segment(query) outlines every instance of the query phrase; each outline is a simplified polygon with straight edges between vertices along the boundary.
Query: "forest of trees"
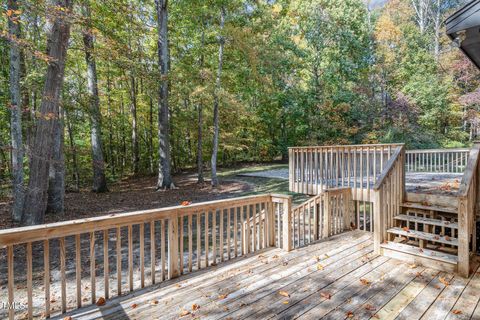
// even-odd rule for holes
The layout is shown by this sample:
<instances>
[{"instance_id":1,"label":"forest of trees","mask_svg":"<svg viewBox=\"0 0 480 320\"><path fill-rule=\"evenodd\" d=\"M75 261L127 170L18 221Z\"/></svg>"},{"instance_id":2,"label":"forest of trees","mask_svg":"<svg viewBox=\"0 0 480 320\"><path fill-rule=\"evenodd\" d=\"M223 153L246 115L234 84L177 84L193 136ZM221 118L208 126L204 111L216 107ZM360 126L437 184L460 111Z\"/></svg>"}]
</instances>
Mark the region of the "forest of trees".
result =
<instances>
[{"instance_id":1,"label":"forest of trees","mask_svg":"<svg viewBox=\"0 0 480 320\"><path fill-rule=\"evenodd\" d=\"M286 160L288 147L304 145L405 142L408 148L453 147L468 145L479 129L480 79L478 71L446 37L443 20L465 3L461 0L391 0L381 5L372 5L363 0L10 0L3 0L0 47L0 184L4 193L13 196L12 215L14 220L27 224L42 223L47 212L62 214L65 190L88 188L95 192L107 192L109 183L130 175L157 174L157 189L174 188L174 174L183 169L197 170L199 183L208 179L214 188L218 184L217 167L248 161Z\"/></svg>"}]
</instances>

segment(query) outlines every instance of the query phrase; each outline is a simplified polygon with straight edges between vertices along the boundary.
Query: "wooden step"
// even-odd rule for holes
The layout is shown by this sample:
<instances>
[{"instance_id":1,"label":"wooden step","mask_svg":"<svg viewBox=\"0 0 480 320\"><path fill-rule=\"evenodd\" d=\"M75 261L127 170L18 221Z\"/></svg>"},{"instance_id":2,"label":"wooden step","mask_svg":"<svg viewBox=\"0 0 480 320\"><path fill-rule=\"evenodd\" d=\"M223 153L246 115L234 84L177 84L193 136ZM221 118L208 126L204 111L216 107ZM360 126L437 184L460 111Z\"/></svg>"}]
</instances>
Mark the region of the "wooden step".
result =
<instances>
[{"instance_id":1,"label":"wooden step","mask_svg":"<svg viewBox=\"0 0 480 320\"><path fill-rule=\"evenodd\" d=\"M414 209L429 211L446 212L448 213L457 214L458 212L457 208L453 207L442 206L434 205L424 205L420 203L410 202L406 202L401 205L401 206L405 208L409 208Z\"/></svg>"},{"instance_id":2,"label":"wooden step","mask_svg":"<svg viewBox=\"0 0 480 320\"><path fill-rule=\"evenodd\" d=\"M382 251L385 256L404 261L411 264L422 265L448 272L456 272L457 270L458 256L428 249L423 249L409 245L400 243L389 242L381 245Z\"/></svg>"},{"instance_id":3,"label":"wooden step","mask_svg":"<svg viewBox=\"0 0 480 320\"><path fill-rule=\"evenodd\" d=\"M440 243L451 245L458 246L458 239L450 237L437 235L435 234L420 231L412 230L408 230L407 228L403 228L395 227L386 231L390 233L407 237L410 237L418 239Z\"/></svg>"},{"instance_id":4,"label":"wooden step","mask_svg":"<svg viewBox=\"0 0 480 320\"><path fill-rule=\"evenodd\" d=\"M403 221L419 223L424 224L437 226L455 229L458 229L458 223L457 223L435 219L407 215L401 214L403 215L398 215L394 217L394 219Z\"/></svg>"}]
</instances>

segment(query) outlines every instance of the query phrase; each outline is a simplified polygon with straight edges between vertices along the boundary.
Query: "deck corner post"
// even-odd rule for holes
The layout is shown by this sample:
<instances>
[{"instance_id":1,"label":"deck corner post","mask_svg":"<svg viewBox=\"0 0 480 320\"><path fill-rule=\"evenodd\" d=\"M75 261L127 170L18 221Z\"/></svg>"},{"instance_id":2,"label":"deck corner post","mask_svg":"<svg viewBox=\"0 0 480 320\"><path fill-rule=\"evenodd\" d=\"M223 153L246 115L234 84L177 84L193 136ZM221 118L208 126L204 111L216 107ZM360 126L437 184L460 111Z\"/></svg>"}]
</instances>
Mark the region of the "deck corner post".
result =
<instances>
[{"instance_id":1,"label":"deck corner post","mask_svg":"<svg viewBox=\"0 0 480 320\"><path fill-rule=\"evenodd\" d=\"M283 225L282 229L283 237L283 250L287 251L288 252L292 250L292 214L291 216L292 210L292 197L289 197L284 200L283 205Z\"/></svg>"},{"instance_id":2,"label":"deck corner post","mask_svg":"<svg viewBox=\"0 0 480 320\"><path fill-rule=\"evenodd\" d=\"M383 199L382 196L382 189L374 190L374 246L374 250L375 254L381 254L381 247L380 247L384 240L384 228L385 228L382 210L383 205L382 204Z\"/></svg>"},{"instance_id":3,"label":"deck corner post","mask_svg":"<svg viewBox=\"0 0 480 320\"><path fill-rule=\"evenodd\" d=\"M470 234L468 226L468 210L467 206L468 202L466 197L459 198L458 217L458 271L459 275L466 278L469 276L470 268L470 245L469 247Z\"/></svg>"},{"instance_id":4,"label":"deck corner post","mask_svg":"<svg viewBox=\"0 0 480 320\"><path fill-rule=\"evenodd\" d=\"M179 238L178 233L178 212L175 212L170 218L168 222L169 227L168 228L168 275L169 279L171 279L179 276L180 272L179 267L179 247L178 242Z\"/></svg>"}]
</instances>

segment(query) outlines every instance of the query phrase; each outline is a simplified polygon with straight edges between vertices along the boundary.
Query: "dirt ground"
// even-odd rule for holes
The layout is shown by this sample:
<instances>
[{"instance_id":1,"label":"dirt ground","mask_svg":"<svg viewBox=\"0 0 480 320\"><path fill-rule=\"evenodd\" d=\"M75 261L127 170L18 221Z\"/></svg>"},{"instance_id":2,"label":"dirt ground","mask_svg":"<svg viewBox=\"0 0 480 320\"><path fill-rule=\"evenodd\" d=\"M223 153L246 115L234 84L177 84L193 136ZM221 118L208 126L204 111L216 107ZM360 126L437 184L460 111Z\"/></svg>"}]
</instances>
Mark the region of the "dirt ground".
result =
<instances>
[{"instance_id":1,"label":"dirt ground","mask_svg":"<svg viewBox=\"0 0 480 320\"><path fill-rule=\"evenodd\" d=\"M248 182L227 180L222 180L219 188L213 189L209 183L197 184L195 174L184 174L175 176L175 182L178 189L155 191L156 177L145 177L125 179L109 186L110 192L101 194L97 194L87 191L83 191L76 193L67 193L65 200L65 212L64 216L47 215L45 223L98 216L105 214L117 213L179 205L183 201L189 201L193 203L234 197L249 191L253 188ZM0 203L0 229L10 228L15 226L10 217L10 199L2 199Z\"/></svg>"}]
</instances>

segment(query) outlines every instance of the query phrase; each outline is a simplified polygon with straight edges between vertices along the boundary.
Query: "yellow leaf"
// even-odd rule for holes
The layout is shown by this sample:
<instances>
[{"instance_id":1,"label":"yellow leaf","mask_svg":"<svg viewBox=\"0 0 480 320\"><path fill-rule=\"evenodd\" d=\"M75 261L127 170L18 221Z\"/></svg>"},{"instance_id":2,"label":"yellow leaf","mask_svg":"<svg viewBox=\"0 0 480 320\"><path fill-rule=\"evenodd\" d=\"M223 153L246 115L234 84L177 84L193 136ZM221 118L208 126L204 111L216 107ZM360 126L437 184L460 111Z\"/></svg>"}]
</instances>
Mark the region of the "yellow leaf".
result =
<instances>
[{"instance_id":1,"label":"yellow leaf","mask_svg":"<svg viewBox=\"0 0 480 320\"><path fill-rule=\"evenodd\" d=\"M190 314L190 311L186 310L182 310L181 314L180 312L180 317L182 317Z\"/></svg>"},{"instance_id":2,"label":"yellow leaf","mask_svg":"<svg viewBox=\"0 0 480 320\"><path fill-rule=\"evenodd\" d=\"M218 299L222 300L226 298L227 298L228 294L222 294L218 296Z\"/></svg>"},{"instance_id":3,"label":"yellow leaf","mask_svg":"<svg viewBox=\"0 0 480 320\"><path fill-rule=\"evenodd\" d=\"M321 264L317 264L317 270L323 270L324 268Z\"/></svg>"},{"instance_id":4,"label":"yellow leaf","mask_svg":"<svg viewBox=\"0 0 480 320\"><path fill-rule=\"evenodd\" d=\"M281 290L279 292L280 296L281 295L288 298L290 297L289 293L285 291Z\"/></svg>"},{"instance_id":5,"label":"yellow leaf","mask_svg":"<svg viewBox=\"0 0 480 320\"><path fill-rule=\"evenodd\" d=\"M286 305L287 304L289 304L289 301L283 301L282 303Z\"/></svg>"}]
</instances>

